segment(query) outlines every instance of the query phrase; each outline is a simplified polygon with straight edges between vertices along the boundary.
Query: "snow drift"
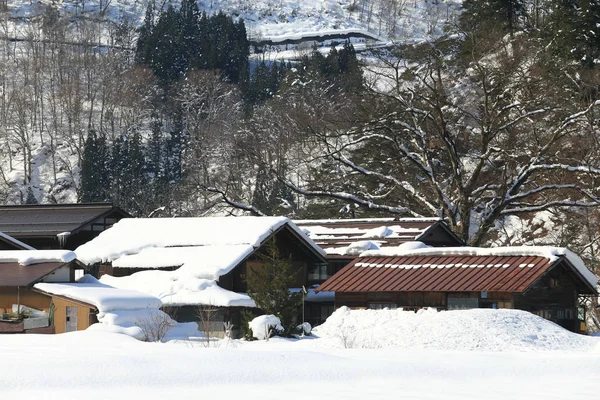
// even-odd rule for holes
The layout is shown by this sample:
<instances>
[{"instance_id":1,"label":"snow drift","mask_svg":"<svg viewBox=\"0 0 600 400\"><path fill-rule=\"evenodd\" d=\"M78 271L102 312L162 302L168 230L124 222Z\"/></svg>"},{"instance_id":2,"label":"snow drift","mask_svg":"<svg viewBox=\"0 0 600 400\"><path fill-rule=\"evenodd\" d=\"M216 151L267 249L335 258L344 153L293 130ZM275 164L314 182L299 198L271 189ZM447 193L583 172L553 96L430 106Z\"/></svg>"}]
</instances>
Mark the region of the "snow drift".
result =
<instances>
[{"instance_id":1,"label":"snow drift","mask_svg":"<svg viewBox=\"0 0 600 400\"><path fill-rule=\"evenodd\" d=\"M346 307L341 307L332 314L323 325L314 328L313 333L322 338L328 338L333 346L359 348L375 348L392 347L406 349L423 349L473 351L547 351L554 350L587 351L592 349L599 343L598 339L572 333L549 321L525 311L480 309L438 312L434 309L421 310L417 312L397 310L351 310Z\"/></svg>"}]
</instances>

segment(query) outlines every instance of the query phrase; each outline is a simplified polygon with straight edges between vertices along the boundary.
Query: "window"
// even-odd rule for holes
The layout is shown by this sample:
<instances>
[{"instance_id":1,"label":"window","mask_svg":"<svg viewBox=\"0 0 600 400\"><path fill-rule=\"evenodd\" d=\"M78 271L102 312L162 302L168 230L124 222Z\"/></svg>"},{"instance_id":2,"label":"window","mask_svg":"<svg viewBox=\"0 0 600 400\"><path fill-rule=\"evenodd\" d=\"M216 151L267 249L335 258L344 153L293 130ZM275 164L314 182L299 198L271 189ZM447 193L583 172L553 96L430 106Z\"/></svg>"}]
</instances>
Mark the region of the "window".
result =
<instances>
[{"instance_id":1,"label":"window","mask_svg":"<svg viewBox=\"0 0 600 400\"><path fill-rule=\"evenodd\" d=\"M498 308L505 309L512 309L513 307L512 305L512 301L498 301L497 304Z\"/></svg>"},{"instance_id":2,"label":"window","mask_svg":"<svg viewBox=\"0 0 600 400\"><path fill-rule=\"evenodd\" d=\"M449 310L466 309L478 308L479 304L479 298L466 298L448 297L447 302L447 307Z\"/></svg>"},{"instance_id":3,"label":"window","mask_svg":"<svg viewBox=\"0 0 600 400\"><path fill-rule=\"evenodd\" d=\"M330 277L330 275L328 272L327 263L316 263L311 266L308 272L308 281L324 281Z\"/></svg>"},{"instance_id":4,"label":"window","mask_svg":"<svg viewBox=\"0 0 600 400\"><path fill-rule=\"evenodd\" d=\"M377 310L388 309L393 310L397 309L397 304L393 303L369 303L368 308L369 309Z\"/></svg>"}]
</instances>

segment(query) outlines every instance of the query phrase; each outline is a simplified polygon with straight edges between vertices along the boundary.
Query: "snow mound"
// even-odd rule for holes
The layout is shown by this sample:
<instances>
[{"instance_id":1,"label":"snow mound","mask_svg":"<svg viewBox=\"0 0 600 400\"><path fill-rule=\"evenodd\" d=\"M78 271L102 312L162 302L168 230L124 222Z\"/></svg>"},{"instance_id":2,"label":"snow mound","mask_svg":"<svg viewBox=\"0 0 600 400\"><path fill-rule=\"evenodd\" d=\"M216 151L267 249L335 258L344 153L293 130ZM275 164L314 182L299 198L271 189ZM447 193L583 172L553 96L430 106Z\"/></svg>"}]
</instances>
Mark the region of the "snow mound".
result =
<instances>
[{"instance_id":1,"label":"snow mound","mask_svg":"<svg viewBox=\"0 0 600 400\"><path fill-rule=\"evenodd\" d=\"M255 318L249 322L249 326L253 333L253 337L259 340L263 340L268 339L269 335L269 331L273 330L276 331L282 332L283 330L280 319L273 315L263 315Z\"/></svg>"},{"instance_id":2,"label":"snow mound","mask_svg":"<svg viewBox=\"0 0 600 400\"><path fill-rule=\"evenodd\" d=\"M313 329L313 333L319 337L331 339L333 346L353 348L378 348L391 347L407 349L424 349L497 352L508 351L590 351L600 343L599 339L572 333L549 321L527 312L518 310L501 310L481 309L439 312L434 309L421 310L417 312L397 310L351 310L346 307L341 307L332 314L323 325Z\"/></svg>"},{"instance_id":3,"label":"snow mound","mask_svg":"<svg viewBox=\"0 0 600 400\"><path fill-rule=\"evenodd\" d=\"M172 340L186 340L192 338L202 337L204 335L198 331L197 324L193 322L187 323L179 323L171 319L169 315L160 310L151 308L131 310L114 310L110 312L98 314L98 319L100 323L91 325L88 330L100 331L124 334L143 341L159 341L166 342Z\"/></svg>"},{"instance_id":4,"label":"snow mound","mask_svg":"<svg viewBox=\"0 0 600 400\"><path fill-rule=\"evenodd\" d=\"M420 241L409 241L411 242L406 242L399 245L398 249L407 251L414 250L430 248L432 248L432 246L427 245L424 243Z\"/></svg>"}]
</instances>

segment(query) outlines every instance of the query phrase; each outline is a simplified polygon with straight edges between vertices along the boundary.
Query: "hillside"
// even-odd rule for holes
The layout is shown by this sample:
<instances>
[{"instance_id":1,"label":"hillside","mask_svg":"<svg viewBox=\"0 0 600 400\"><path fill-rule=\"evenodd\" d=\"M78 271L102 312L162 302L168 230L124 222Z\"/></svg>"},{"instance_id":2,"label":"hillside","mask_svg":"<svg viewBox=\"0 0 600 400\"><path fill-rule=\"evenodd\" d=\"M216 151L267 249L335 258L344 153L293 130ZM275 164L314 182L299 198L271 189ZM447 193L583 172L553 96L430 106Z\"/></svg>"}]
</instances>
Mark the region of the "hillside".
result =
<instances>
[{"instance_id":1,"label":"hillside","mask_svg":"<svg viewBox=\"0 0 600 400\"><path fill-rule=\"evenodd\" d=\"M17 0L1 13L0 89L0 201L7 203L40 202L112 201L136 215L172 216L241 213L292 216L296 218L398 215L445 218L458 235L470 244L558 244L593 254L597 243L600 151L597 139L598 121L592 117L599 107L595 86L597 45L561 25L577 21L585 9L552 11L526 0L516 9L503 9L503 2L469 3L428 1L371 0L246 2L242 1L185 1L179 10L157 6L146 19L146 1L109 0L65 2ZM232 17L214 14L221 10Z\"/></svg>"},{"instance_id":2,"label":"hillside","mask_svg":"<svg viewBox=\"0 0 600 400\"><path fill-rule=\"evenodd\" d=\"M309 0L305 1L293 0L268 1L218 0L200 0L199 4L200 10L210 14L221 12L243 19L247 25L249 38L254 41L269 40L276 42L286 39L332 34L362 33L378 40L389 40L412 41L427 40L437 36L442 32L443 24L455 17L462 1L458 0L443 2L431 0L408 1L398 0L375 1L371 0ZM148 0L88 0L81 2L60 2L56 3L60 9L74 15L104 18L117 22L127 20L136 26L142 23ZM11 18L30 18L40 14L47 5L55 3L51 0L15 0L9 2L8 7ZM170 3L157 1L157 5ZM16 30L23 33L23 27ZM177 5L178 0L171 3Z\"/></svg>"}]
</instances>

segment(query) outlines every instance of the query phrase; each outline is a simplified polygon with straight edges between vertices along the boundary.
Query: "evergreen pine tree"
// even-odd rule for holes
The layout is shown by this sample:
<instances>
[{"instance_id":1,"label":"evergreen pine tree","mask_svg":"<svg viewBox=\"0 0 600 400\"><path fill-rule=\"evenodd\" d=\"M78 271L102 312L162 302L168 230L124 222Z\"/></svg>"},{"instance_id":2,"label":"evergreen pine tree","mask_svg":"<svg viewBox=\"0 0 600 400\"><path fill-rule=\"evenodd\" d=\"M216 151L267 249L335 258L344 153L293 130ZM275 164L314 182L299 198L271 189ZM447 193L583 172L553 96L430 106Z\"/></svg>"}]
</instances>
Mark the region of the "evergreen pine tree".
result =
<instances>
[{"instance_id":1,"label":"evergreen pine tree","mask_svg":"<svg viewBox=\"0 0 600 400\"><path fill-rule=\"evenodd\" d=\"M79 202L103 202L108 200L108 190L109 180L107 164L110 160L106 139L104 134L97 134L95 130L90 130L86 139L81 164L81 182L79 196Z\"/></svg>"},{"instance_id":2,"label":"evergreen pine tree","mask_svg":"<svg viewBox=\"0 0 600 400\"><path fill-rule=\"evenodd\" d=\"M593 67L600 59L600 0L554 0L551 3L551 13L548 18L547 24L543 27L543 32L549 41L554 52L561 57L575 60L587 67Z\"/></svg>"},{"instance_id":3,"label":"evergreen pine tree","mask_svg":"<svg viewBox=\"0 0 600 400\"><path fill-rule=\"evenodd\" d=\"M143 23L138 30L139 36L136 44L135 57L136 64L145 65L150 65L152 58L152 53L155 47L155 40L153 36L154 32L154 20L155 0L149 0L147 6L145 17Z\"/></svg>"},{"instance_id":4,"label":"evergreen pine tree","mask_svg":"<svg viewBox=\"0 0 600 400\"><path fill-rule=\"evenodd\" d=\"M28 186L26 195L25 204L38 204L38 202L33 192L33 190L31 186Z\"/></svg>"},{"instance_id":5,"label":"evergreen pine tree","mask_svg":"<svg viewBox=\"0 0 600 400\"><path fill-rule=\"evenodd\" d=\"M281 255L274 237L264 245L259 254L261 264L247 270L246 279L248 287L248 295L255 301L256 305L266 313L275 315L280 319L286 335L292 335L295 331L295 319L300 311L302 295L298 293L291 293L289 289L295 286L300 271L294 268L291 258L286 258Z\"/></svg>"},{"instance_id":6,"label":"evergreen pine tree","mask_svg":"<svg viewBox=\"0 0 600 400\"><path fill-rule=\"evenodd\" d=\"M465 0L462 6L463 10L459 21L461 28L467 32L480 32L485 34L498 29L502 32L506 32L513 33L519 26L519 19L524 17L526 10L524 0Z\"/></svg>"}]
</instances>

